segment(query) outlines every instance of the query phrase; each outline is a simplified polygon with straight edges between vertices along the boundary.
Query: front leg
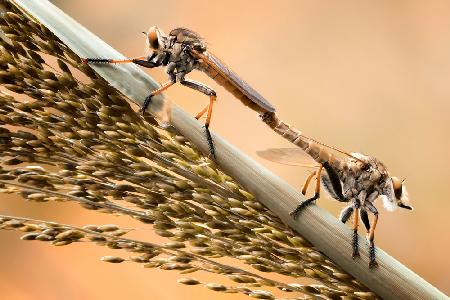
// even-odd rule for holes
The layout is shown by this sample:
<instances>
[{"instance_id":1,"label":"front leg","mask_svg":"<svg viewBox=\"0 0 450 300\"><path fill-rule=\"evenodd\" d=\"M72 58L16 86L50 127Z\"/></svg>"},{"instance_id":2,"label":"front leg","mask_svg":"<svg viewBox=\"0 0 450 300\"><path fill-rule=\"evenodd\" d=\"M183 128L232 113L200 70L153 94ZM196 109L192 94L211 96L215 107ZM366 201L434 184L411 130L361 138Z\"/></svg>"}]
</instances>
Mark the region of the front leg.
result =
<instances>
[{"instance_id":1,"label":"front leg","mask_svg":"<svg viewBox=\"0 0 450 300\"><path fill-rule=\"evenodd\" d=\"M152 60L156 57L156 54L152 54L152 55L147 57L145 56L135 57L137 58L126 59L116 60L118 59L96 58L84 58L83 57L82 62L86 64L113 64L134 63L143 66L143 67L152 68L160 66L162 64L158 59L156 62Z\"/></svg>"},{"instance_id":2,"label":"front leg","mask_svg":"<svg viewBox=\"0 0 450 300\"><path fill-rule=\"evenodd\" d=\"M374 219L372 224L370 227L368 234L369 244L370 244L369 249L369 256L370 260L369 264L369 268L374 268L378 266L378 263L376 262L376 258L374 240L374 234L378 219L378 212L374 205L371 203L366 203L365 205L374 216Z\"/></svg>"},{"instance_id":3,"label":"front leg","mask_svg":"<svg viewBox=\"0 0 450 300\"><path fill-rule=\"evenodd\" d=\"M358 226L358 211L361 211L361 213L366 212L364 211L359 209L359 205L354 203L346 207L341 211L339 219L345 224L349 218L353 215L354 216L353 221L353 225L352 246L353 250L352 257L354 258L359 257L358 238L357 230ZM365 220L363 219L364 224L366 224Z\"/></svg>"},{"instance_id":4,"label":"front leg","mask_svg":"<svg viewBox=\"0 0 450 300\"><path fill-rule=\"evenodd\" d=\"M354 216L353 221L353 226L352 245L353 250L352 257L356 258L360 256L359 251L359 243L357 230L358 230L359 221L359 217L360 203L358 199L353 200L355 201L353 205Z\"/></svg>"},{"instance_id":5,"label":"front leg","mask_svg":"<svg viewBox=\"0 0 450 300\"><path fill-rule=\"evenodd\" d=\"M82 58L82 62L86 64L93 64L108 63L112 64L129 63L133 63L135 59L136 60L144 60L145 58L145 56L141 56L139 57L128 59L123 59L117 60L117 59L97 58Z\"/></svg>"},{"instance_id":6,"label":"front leg","mask_svg":"<svg viewBox=\"0 0 450 300\"><path fill-rule=\"evenodd\" d=\"M204 94L209 96L210 100L209 104L202 109L201 112L196 115L196 119L199 119L203 114L207 112L207 115L205 123L205 132L209 148L211 154L215 159L215 149L211 134L209 130L209 127L211 119L214 101L216 100L216 92L209 87L199 82L187 79L182 78L180 82L183 85L203 93Z\"/></svg>"}]
</instances>

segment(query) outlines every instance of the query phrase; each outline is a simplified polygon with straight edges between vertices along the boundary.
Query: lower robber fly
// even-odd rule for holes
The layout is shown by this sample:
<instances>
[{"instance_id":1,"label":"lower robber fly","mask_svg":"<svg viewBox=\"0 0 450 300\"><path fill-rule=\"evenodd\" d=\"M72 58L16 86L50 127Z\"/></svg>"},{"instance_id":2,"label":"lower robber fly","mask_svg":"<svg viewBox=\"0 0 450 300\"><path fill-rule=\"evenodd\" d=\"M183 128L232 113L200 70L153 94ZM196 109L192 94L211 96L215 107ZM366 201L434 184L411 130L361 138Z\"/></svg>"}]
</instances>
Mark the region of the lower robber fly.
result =
<instances>
[{"instance_id":1,"label":"lower robber fly","mask_svg":"<svg viewBox=\"0 0 450 300\"><path fill-rule=\"evenodd\" d=\"M164 34L158 27L153 25L145 35L148 51L147 55L131 59L119 60L100 58L86 58L82 60L86 63L134 63L144 67L151 68L162 66L166 66L166 72L169 77L169 81L163 84L158 88L152 91L145 100L141 110L144 113L151 102L153 97L161 93L177 82L183 85L198 91L210 97L209 103L194 117L197 119L201 118L206 112L205 132L209 147L210 152L215 158L215 149L209 129L214 101L216 100L216 92L211 88L202 83L191 80L185 77L188 73L195 69L202 71L230 92L244 104L260 114L271 112L275 112L274 107L256 91L252 88L216 57L207 50L206 44L198 34L187 28L176 28L170 31L169 35Z\"/></svg>"},{"instance_id":2,"label":"lower robber fly","mask_svg":"<svg viewBox=\"0 0 450 300\"><path fill-rule=\"evenodd\" d=\"M301 193L305 195L309 184L315 176L315 195L300 204L290 213L295 219L306 206L313 203L320 195L320 183L333 199L349 204L341 211L340 219L344 224L353 214L353 233L352 237L353 257L359 257L358 237L357 232L359 219L362 221L367 231L367 237L369 241L369 268L377 267L375 253L374 234L378 219L378 212L374 204L377 198L381 198L387 210L392 211L398 207L413 210L408 204L409 198L403 182L394 176L390 176L385 166L378 159L358 153L350 153L325 145L305 136L300 132L279 119L274 112L262 113L262 119L269 127L300 148L274 148L257 152L262 158L289 165L295 165L317 168L314 172L308 176L305 181ZM344 157L335 156L330 149L340 152ZM373 214L374 218L371 225L368 214Z\"/></svg>"}]
</instances>

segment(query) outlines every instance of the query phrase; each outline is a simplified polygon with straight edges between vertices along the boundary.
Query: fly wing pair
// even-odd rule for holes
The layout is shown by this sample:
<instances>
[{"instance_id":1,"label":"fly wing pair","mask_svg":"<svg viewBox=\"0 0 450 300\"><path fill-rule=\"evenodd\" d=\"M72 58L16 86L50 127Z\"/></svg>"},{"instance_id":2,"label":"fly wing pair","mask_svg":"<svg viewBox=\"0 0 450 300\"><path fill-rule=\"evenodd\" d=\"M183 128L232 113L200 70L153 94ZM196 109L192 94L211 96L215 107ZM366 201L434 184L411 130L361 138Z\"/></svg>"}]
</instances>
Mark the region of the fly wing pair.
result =
<instances>
[{"instance_id":1,"label":"fly wing pair","mask_svg":"<svg viewBox=\"0 0 450 300\"><path fill-rule=\"evenodd\" d=\"M211 53L207 51L203 52L199 52L195 50L191 50L194 57L198 58L201 68L201 70L217 83L222 86L242 102L243 104L260 113L275 112L275 108L261 95L243 80L224 63L221 60Z\"/></svg>"},{"instance_id":2,"label":"fly wing pair","mask_svg":"<svg viewBox=\"0 0 450 300\"><path fill-rule=\"evenodd\" d=\"M304 152L301 148L270 148L268 149L255 152L261 157L267 160L278 163L291 166L299 166L309 168L319 168L320 164L318 163Z\"/></svg>"}]
</instances>

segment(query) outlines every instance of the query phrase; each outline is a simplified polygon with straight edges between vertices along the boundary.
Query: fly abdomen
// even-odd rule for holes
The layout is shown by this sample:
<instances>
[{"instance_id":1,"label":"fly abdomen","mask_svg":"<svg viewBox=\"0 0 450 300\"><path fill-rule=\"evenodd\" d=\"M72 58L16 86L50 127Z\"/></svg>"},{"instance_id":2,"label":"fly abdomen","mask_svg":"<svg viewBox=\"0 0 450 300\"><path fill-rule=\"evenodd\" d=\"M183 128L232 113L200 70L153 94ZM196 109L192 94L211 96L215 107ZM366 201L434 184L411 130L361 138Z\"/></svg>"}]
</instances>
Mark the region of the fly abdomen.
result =
<instances>
[{"instance_id":1,"label":"fly abdomen","mask_svg":"<svg viewBox=\"0 0 450 300\"><path fill-rule=\"evenodd\" d=\"M337 170L340 170L342 168L343 164L342 160L337 157L330 152L327 147L335 150L339 152L343 152L332 147L324 145L310 138L305 136L299 131L293 127L279 119L277 115L273 112L267 112L261 115L262 120L271 128L277 133L290 142L294 144L303 150L317 162L323 165L326 161L332 167Z\"/></svg>"},{"instance_id":2,"label":"fly abdomen","mask_svg":"<svg viewBox=\"0 0 450 300\"><path fill-rule=\"evenodd\" d=\"M315 141L302 135L302 133L279 119L275 113L268 112L262 115L262 120L277 133L283 137L290 142L296 145L303 150L317 162L323 164L328 161L332 158L332 154L326 149L321 145Z\"/></svg>"},{"instance_id":3,"label":"fly abdomen","mask_svg":"<svg viewBox=\"0 0 450 300\"><path fill-rule=\"evenodd\" d=\"M229 68L215 56L207 52L203 52L193 51L192 53L199 62L199 69L201 70L211 78L241 101L245 105L249 107L253 110L260 113L274 112L275 108L262 96L255 90L239 77Z\"/></svg>"}]
</instances>

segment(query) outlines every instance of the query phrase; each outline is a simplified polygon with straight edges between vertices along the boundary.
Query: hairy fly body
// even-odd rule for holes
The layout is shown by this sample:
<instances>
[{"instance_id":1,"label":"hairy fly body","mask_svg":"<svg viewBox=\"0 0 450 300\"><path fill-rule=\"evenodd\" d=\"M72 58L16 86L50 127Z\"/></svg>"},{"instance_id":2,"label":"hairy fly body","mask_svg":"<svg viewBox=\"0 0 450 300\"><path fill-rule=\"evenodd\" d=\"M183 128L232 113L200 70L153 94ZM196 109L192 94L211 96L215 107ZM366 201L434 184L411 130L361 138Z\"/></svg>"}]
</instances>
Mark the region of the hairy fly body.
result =
<instances>
[{"instance_id":1,"label":"hairy fly body","mask_svg":"<svg viewBox=\"0 0 450 300\"><path fill-rule=\"evenodd\" d=\"M141 110L144 113L154 96L161 93L177 82L187 87L191 88L209 96L209 103L194 117L197 119L201 118L206 112L205 130L211 154L215 157L215 149L209 129L212 113L214 101L216 100L216 93L213 89L202 83L188 79L186 75L195 69L202 71L230 92L244 104L259 113L275 112L274 107L256 91L240 78L216 57L207 50L206 44L198 34L191 30L186 28L176 28L170 31L169 35L164 34L158 27L154 26L145 33L148 53L144 56L131 59L119 60L99 58L88 58L84 59L84 63L134 63L147 68L152 68L165 66L169 79L166 83L162 84L159 88L152 91L145 100Z\"/></svg>"},{"instance_id":2,"label":"hairy fly body","mask_svg":"<svg viewBox=\"0 0 450 300\"><path fill-rule=\"evenodd\" d=\"M284 164L311 167L317 169L305 179L301 194L305 195L312 178L316 179L314 196L299 204L290 214L295 218L306 207L319 198L321 184L331 197L338 201L348 203L341 213L340 220L345 224L353 214L353 228L352 245L354 258L359 256L358 237L357 232L359 220L363 223L367 231L367 237L369 241L369 267L377 267L375 254L374 237L375 230L378 220L378 211L375 205L375 200L381 198L387 210L392 211L398 207L413 210L408 204L408 196L403 182L396 177L390 175L385 166L376 158L357 153L350 153L325 145L305 136L299 131L279 119L275 113L266 113L262 115L263 121L276 132L300 148L288 148L270 149L258 152L261 157ZM334 155L330 149L342 153L343 157ZM369 214L373 214L373 222L369 222Z\"/></svg>"}]
</instances>

